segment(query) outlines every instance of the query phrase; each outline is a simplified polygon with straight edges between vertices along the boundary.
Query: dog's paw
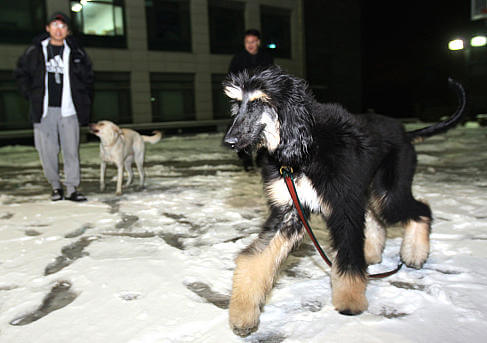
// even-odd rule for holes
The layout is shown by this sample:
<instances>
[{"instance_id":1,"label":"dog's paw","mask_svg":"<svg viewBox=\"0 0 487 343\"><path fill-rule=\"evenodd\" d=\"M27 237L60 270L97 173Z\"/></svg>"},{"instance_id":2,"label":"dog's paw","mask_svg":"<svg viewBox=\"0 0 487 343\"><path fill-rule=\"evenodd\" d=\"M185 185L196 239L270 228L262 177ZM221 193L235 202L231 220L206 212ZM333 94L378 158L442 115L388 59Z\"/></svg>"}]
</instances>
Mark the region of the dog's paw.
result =
<instances>
[{"instance_id":1,"label":"dog's paw","mask_svg":"<svg viewBox=\"0 0 487 343\"><path fill-rule=\"evenodd\" d=\"M401 260L409 267L418 269L422 268L428 257L430 249L429 232L430 231L428 222L411 222L406 228L400 252Z\"/></svg>"},{"instance_id":2,"label":"dog's paw","mask_svg":"<svg viewBox=\"0 0 487 343\"><path fill-rule=\"evenodd\" d=\"M341 294L333 297L333 304L335 308L340 314L347 315L357 315L367 310L368 306L368 302L365 294L353 294L351 292L347 294Z\"/></svg>"},{"instance_id":3,"label":"dog's paw","mask_svg":"<svg viewBox=\"0 0 487 343\"><path fill-rule=\"evenodd\" d=\"M409 247L402 247L400 254L402 262L408 267L417 269L421 269L426 261L429 255L429 244L427 245L421 244L423 245L416 245Z\"/></svg>"},{"instance_id":4,"label":"dog's paw","mask_svg":"<svg viewBox=\"0 0 487 343\"><path fill-rule=\"evenodd\" d=\"M122 195L122 191L118 191L114 194L118 196Z\"/></svg>"},{"instance_id":5,"label":"dog's paw","mask_svg":"<svg viewBox=\"0 0 487 343\"><path fill-rule=\"evenodd\" d=\"M368 241L366 241L365 244L364 254L367 265L371 265L378 264L382 262L382 247L376 246L371 245L373 244L368 244Z\"/></svg>"},{"instance_id":6,"label":"dog's paw","mask_svg":"<svg viewBox=\"0 0 487 343\"><path fill-rule=\"evenodd\" d=\"M332 302L336 310L340 313L346 315L357 315L367 310L368 306L368 302L365 294L367 282L366 278L360 275L349 275L336 273L336 267L332 267Z\"/></svg>"},{"instance_id":7,"label":"dog's paw","mask_svg":"<svg viewBox=\"0 0 487 343\"><path fill-rule=\"evenodd\" d=\"M233 332L238 336L245 337L256 331L259 324L260 308L252 306L251 307L232 304L230 304L229 312L229 316L230 326Z\"/></svg>"},{"instance_id":8,"label":"dog's paw","mask_svg":"<svg viewBox=\"0 0 487 343\"><path fill-rule=\"evenodd\" d=\"M105 184L100 184L100 189L99 187L101 193L102 192L105 190Z\"/></svg>"}]
</instances>

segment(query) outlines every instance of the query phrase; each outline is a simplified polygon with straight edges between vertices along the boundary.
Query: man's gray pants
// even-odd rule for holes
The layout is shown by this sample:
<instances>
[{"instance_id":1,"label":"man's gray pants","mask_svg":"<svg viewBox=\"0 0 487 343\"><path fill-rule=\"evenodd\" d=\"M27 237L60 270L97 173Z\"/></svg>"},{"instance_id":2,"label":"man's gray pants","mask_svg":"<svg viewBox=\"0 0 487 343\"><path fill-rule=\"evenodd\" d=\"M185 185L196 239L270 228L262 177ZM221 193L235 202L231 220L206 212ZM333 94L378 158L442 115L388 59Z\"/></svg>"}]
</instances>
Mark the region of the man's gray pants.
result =
<instances>
[{"instance_id":1,"label":"man's gray pants","mask_svg":"<svg viewBox=\"0 0 487 343\"><path fill-rule=\"evenodd\" d=\"M53 189L62 189L59 174L59 163L58 156L61 147L64 164L64 168L66 193L68 195L75 191L75 187L79 186L80 180L79 145L79 127L78 120L76 115L65 117L61 116L61 107L48 107L47 115L43 117L40 123L34 123L34 136L35 146L38 151L42 165L45 177L51 185Z\"/></svg>"}]
</instances>

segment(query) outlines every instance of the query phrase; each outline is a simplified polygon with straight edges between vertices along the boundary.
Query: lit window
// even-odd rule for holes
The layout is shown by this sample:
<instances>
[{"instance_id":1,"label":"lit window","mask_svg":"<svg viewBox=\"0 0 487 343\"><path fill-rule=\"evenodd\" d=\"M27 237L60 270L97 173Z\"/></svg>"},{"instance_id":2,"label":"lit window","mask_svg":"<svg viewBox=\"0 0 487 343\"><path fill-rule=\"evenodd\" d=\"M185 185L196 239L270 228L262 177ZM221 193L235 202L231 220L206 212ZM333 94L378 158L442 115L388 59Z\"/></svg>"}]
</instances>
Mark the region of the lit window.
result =
<instances>
[{"instance_id":1,"label":"lit window","mask_svg":"<svg viewBox=\"0 0 487 343\"><path fill-rule=\"evenodd\" d=\"M124 9L122 0L82 0L80 1L71 1L71 10L73 21L73 28L76 33L80 35L83 43L88 46L117 47L126 47L125 38Z\"/></svg>"}]
</instances>

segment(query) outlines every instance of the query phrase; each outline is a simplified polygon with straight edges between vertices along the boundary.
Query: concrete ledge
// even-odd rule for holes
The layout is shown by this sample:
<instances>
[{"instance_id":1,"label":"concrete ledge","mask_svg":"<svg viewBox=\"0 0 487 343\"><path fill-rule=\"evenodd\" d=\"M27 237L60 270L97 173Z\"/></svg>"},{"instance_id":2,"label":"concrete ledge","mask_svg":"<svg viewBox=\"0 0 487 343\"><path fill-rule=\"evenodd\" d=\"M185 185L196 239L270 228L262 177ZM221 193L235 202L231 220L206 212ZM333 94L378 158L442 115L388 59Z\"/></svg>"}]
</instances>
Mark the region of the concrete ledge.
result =
<instances>
[{"instance_id":1,"label":"concrete ledge","mask_svg":"<svg viewBox=\"0 0 487 343\"><path fill-rule=\"evenodd\" d=\"M183 121L163 122L138 123L122 124L119 126L123 128L128 128L136 130L159 130L185 128L210 127L216 127L218 131L223 130L229 123L231 119L220 119L216 120ZM33 136L33 129L25 129L21 130L10 130L0 131L0 140L7 139L31 137ZM87 127L82 127L80 130L81 136L89 133Z\"/></svg>"}]
</instances>

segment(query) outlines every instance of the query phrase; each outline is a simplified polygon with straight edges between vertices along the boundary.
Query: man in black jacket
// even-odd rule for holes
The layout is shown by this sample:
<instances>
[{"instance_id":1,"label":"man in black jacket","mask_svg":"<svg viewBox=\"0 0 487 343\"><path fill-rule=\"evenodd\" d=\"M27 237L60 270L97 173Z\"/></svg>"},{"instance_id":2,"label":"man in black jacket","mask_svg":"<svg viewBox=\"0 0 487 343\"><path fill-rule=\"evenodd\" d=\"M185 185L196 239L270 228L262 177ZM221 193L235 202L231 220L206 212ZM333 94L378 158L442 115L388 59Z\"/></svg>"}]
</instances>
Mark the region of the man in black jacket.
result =
<instances>
[{"instance_id":1,"label":"man in black jacket","mask_svg":"<svg viewBox=\"0 0 487 343\"><path fill-rule=\"evenodd\" d=\"M63 12L56 12L50 17L46 26L46 33L35 38L33 43L18 60L17 67L14 73L21 92L30 101L30 116L33 123L35 145L40 157L45 177L52 186L51 200L56 201L64 198L74 201L85 201L86 197L76 190L80 182L79 143L79 125L86 125L89 121L92 94L93 74L91 62L86 53L69 34L69 19ZM60 181L58 156L60 147L63 155L66 192L66 198Z\"/></svg>"},{"instance_id":2,"label":"man in black jacket","mask_svg":"<svg viewBox=\"0 0 487 343\"><path fill-rule=\"evenodd\" d=\"M266 50L260 48L261 42L261 36L259 31L255 29L248 29L244 35L244 49L239 52L232 58L229 69L229 73L236 74L244 70L249 70L268 67L274 64L272 55ZM246 171L252 170L253 165L253 161L251 152L242 151L238 151L238 155L243 164Z\"/></svg>"}]
</instances>

